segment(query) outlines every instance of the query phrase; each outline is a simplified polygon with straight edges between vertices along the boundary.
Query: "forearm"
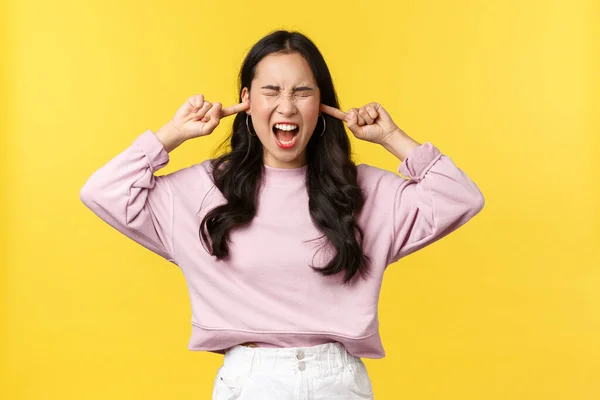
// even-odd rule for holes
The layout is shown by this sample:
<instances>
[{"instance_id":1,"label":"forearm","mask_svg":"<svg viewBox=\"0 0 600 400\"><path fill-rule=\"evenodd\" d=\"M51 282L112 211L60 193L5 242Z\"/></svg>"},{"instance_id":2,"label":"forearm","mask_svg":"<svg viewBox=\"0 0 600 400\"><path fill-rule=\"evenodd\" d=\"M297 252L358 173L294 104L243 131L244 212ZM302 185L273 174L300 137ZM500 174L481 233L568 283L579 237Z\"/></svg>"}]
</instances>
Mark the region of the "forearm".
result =
<instances>
[{"instance_id":1,"label":"forearm","mask_svg":"<svg viewBox=\"0 0 600 400\"><path fill-rule=\"evenodd\" d=\"M169 122L162 127L155 133L157 137L167 152L171 152L185 141L182 137L182 135L178 129Z\"/></svg>"},{"instance_id":2,"label":"forearm","mask_svg":"<svg viewBox=\"0 0 600 400\"><path fill-rule=\"evenodd\" d=\"M168 259L171 259L172 250L169 243L171 234L172 220L171 195L166 176L158 178L153 174L168 164L169 156L154 133L150 129L138 137L131 145L93 173L80 190L80 198L85 205L103 220L122 233L146 247Z\"/></svg>"},{"instance_id":3,"label":"forearm","mask_svg":"<svg viewBox=\"0 0 600 400\"><path fill-rule=\"evenodd\" d=\"M410 152L421 144L417 142L400 129L390 134L389 136L380 144L390 152L396 156L399 160L403 162L407 157Z\"/></svg>"}]
</instances>

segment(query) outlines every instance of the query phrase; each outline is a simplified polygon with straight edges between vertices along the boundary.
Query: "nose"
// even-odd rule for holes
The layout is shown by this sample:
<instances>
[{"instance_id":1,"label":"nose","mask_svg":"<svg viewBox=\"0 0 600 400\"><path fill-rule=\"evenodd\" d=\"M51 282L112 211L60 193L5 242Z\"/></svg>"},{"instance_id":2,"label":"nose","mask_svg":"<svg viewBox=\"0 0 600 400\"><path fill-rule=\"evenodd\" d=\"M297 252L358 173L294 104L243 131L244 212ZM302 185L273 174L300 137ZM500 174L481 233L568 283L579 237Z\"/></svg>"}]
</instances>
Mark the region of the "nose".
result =
<instances>
[{"instance_id":1,"label":"nose","mask_svg":"<svg viewBox=\"0 0 600 400\"><path fill-rule=\"evenodd\" d=\"M293 115L295 114L297 110L295 105L293 96L280 96L277 106L277 113L281 115L288 116Z\"/></svg>"}]
</instances>

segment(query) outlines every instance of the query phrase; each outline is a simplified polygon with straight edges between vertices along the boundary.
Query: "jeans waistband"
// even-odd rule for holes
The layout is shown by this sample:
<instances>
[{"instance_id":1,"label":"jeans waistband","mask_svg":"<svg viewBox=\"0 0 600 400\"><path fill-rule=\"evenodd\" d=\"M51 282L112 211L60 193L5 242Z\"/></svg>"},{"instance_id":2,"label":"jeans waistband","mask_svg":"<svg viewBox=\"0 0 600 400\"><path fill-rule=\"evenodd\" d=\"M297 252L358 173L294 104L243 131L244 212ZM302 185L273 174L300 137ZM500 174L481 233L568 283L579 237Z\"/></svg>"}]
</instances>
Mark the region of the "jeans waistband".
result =
<instances>
[{"instance_id":1,"label":"jeans waistband","mask_svg":"<svg viewBox=\"0 0 600 400\"><path fill-rule=\"evenodd\" d=\"M277 348L249 347L238 345L231 348L225 354L223 367L235 373L244 374L249 374L253 372L261 372L282 374L303 371L313 374L327 374L342 371L347 365L363 361L359 357L350 354L341 343L332 342L314 346L304 347Z\"/></svg>"}]
</instances>

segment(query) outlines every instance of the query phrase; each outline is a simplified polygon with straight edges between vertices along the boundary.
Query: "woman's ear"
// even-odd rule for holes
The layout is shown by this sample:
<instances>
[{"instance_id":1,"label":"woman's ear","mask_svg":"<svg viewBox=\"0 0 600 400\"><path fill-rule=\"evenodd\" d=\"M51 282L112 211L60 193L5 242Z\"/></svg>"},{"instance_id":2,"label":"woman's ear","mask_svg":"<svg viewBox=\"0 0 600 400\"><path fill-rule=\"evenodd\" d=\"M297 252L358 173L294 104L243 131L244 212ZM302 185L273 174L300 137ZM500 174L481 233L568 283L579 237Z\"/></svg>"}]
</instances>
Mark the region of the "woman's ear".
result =
<instances>
[{"instance_id":1,"label":"woman's ear","mask_svg":"<svg viewBox=\"0 0 600 400\"><path fill-rule=\"evenodd\" d=\"M245 86L242 90L241 94L242 102L247 102L249 103L250 98L249 89L246 87ZM249 108L246 112L246 114L251 114L251 109Z\"/></svg>"}]
</instances>

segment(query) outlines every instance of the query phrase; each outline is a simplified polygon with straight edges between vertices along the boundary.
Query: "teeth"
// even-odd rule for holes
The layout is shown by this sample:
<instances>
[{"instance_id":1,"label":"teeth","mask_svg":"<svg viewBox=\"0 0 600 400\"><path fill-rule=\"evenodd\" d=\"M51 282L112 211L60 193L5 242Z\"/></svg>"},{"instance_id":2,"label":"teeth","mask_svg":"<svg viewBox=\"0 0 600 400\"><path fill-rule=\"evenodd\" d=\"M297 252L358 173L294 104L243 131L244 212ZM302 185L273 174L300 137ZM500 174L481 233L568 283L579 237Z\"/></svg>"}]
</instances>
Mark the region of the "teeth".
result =
<instances>
[{"instance_id":1,"label":"teeth","mask_svg":"<svg viewBox=\"0 0 600 400\"><path fill-rule=\"evenodd\" d=\"M287 124L275 124L275 128L286 131L290 131L298 128L298 126L297 125Z\"/></svg>"},{"instance_id":2,"label":"teeth","mask_svg":"<svg viewBox=\"0 0 600 400\"><path fill-rule=\"evenodd\" d=\"M285 141L279 140L279 142L285 145L289 145L295 142L296 140L296 138L295 138L290 141Z\"/></svg>"}]
</instances>

